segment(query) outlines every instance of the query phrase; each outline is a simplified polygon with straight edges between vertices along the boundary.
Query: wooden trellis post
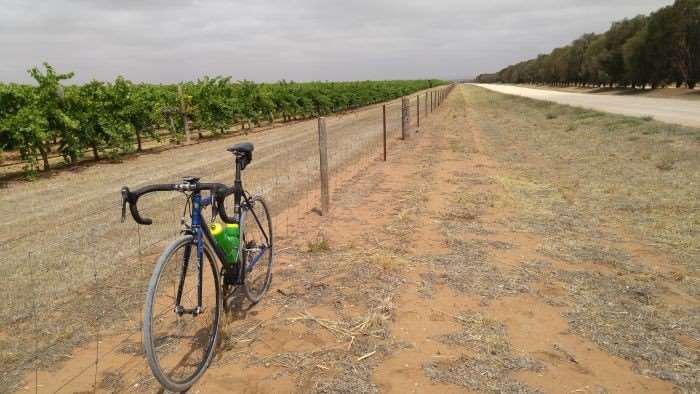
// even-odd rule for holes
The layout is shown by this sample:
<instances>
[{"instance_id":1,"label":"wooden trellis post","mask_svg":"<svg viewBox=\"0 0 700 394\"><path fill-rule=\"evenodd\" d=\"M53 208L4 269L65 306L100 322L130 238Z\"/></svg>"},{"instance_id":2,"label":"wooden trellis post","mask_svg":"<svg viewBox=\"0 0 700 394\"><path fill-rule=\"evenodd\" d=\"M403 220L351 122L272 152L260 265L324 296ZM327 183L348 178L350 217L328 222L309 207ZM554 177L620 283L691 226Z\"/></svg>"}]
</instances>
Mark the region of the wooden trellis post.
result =
<instances>
[{"instance_id":1,"label":"wooden trellis post","mask_svg":"<svg viewBox=\"0 0 700 394\"><path fill-rule=\"evenodd\" d=\"M322 216L327 216L329 212L330 207L329 184L328 156L327 153L327 135L325 119L324 117L319 117L318 122L319 143L320 163L319 161L320 166L321 192L321 210Z\"/></svg>"},{"instance_id":2,"label":"wooden trellis post","mask_svg":"<svg viewBox=\"0 0 700 394\"><path fill-rule=\"evenodd\" d=\"M409 120L410 122L409 113L409 102L408 98L402 98L401 119L402 134L401 139L406 140L409 135Z\"/></svg>"},{"instance_id":3,"label":"wooden trellis post","mask_svg":"<svg viewBox=\"0 0 700 394\"><path fill-rule=\"evenodd\" d=\"M416 132L418 132L420 127L420 95L418 95L416 96L417 100L417 104L416 106L417 112L417 127Z\"/></svg>"},{"instance_id":4,"label":"wooden trellis post","mask_svg":"<svg viewBox=\"0 0 700 394\"><path fill-rule=\"evenodd\" d=\"M424 104L425 108L424 110L426 118L428 115L428 92L426 92L425 95Z\"/></svg>"},{"instance_id":5,"label":"wooden trellis post","mask_svg":"<svg viewBox=\"0 0 700 394\"><path fill-rule=\"evenodd\" d=\"M382 107L383 125L383 160L386 161L387 159L387 133L386 112L386 106L385 103Z\"/></svg>"}]
</instances>

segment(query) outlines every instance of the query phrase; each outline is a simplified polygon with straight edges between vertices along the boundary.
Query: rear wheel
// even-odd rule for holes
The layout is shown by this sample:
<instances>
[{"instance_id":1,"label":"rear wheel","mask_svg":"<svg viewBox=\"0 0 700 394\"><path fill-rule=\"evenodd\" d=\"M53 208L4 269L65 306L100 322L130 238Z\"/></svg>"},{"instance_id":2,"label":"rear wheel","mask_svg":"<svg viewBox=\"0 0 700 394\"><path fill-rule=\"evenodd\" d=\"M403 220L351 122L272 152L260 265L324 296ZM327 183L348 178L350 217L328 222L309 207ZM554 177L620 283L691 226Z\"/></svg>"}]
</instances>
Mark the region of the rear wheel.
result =
<instances>
[{"instance_id":1,"label":"rear wheel","mask_svg":"<svg viewBox=\"0 0 700 394\"><path fill-rule=\"evenodd\" d=\"M221 297L218 274L212 252L206 244L201 262L202 298L201 313L190 312L198 306L198 292L197 287L199 273L196 244L192 235L187 235L175 240L160 256L149 284L145 305L143 329L143 341L147 360L153 374L164 388L173 391L180 392L188 389L202 376L212 358L217 340L221 306ZM176 297L181 286L180 306L188 313L176 308Z\"/></svg>"},{"instance_id":2,"label":"rear wheel","mask_svg":"<svg viewBox=\"0 0 700 394\"><path fill-rule=\"evenodd\" d=\"M266 202L259 196L254 196L250 201L250 205L244 204L241 215L241 238L239 260L245 266L245 280L243 288L247 298L253 303L259 302L269 287L272 279L273 245L273 238L271 217Z\"/></svg>"}]
</instances>

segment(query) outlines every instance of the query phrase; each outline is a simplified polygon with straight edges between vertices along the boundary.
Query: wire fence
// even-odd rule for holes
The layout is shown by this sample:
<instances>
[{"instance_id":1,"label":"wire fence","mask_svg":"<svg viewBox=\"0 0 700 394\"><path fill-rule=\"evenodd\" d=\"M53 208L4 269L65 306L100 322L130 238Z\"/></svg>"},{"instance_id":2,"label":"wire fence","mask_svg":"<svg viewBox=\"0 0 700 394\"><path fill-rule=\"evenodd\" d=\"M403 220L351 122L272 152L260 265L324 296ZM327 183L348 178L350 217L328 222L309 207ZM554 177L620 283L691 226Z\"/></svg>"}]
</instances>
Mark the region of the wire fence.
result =
<instances>
[{"instance_id":1,"label":"wire fence","mask_svg":"<svg viewBox=\"0 0 700 394\"><path fill-rule=\"evenodd\" d=\"M263 195L270 204L277 238L285 238L289 232L290 221L281 218L280 213L302 201L305 214L317 207L311 202L320 185L317 120L309 120L286 125L267 132L234 137L139 157L127 163L100 164L69 173L48 182L28 183L12 187L12 193L4 192L0 224L0 297L4 302L0 323L0 392L140 391L154 382L142 356L141 333L142 307L146 289L155 261L165 246L180 232L184 197L177 193L157 193L145 196L138 202L143 215L154 219L151 226L138 226L130 219L121 224L120 186L175 182L187 175L196 175L208 182L232 183L233 159L225 150L226 146L244 139L255 143L254 161L243 173L244 184L250 193ZM331 179L350 165L369 165L381 159L384 141L383 106L386 112L386 139L389 149L402 136L401 99L327 118L328 157ZM443 87L410 96L410 132L418 127L418 109L421 121L437 108L437 97L445 97L451 87Z\"/></svg>"}]
</instances>

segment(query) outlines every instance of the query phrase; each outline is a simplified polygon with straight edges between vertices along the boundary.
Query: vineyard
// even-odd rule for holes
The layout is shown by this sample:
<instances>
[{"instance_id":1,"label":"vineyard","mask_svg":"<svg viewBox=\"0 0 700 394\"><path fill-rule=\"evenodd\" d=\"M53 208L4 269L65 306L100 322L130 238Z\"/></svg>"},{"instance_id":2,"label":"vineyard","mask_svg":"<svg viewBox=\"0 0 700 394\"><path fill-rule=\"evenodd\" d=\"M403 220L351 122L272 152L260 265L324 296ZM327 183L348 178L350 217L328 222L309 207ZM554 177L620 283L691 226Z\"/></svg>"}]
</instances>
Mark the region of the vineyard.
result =
<instances>
[{"instance_id":1,"label":"vineyard","mask_svg":"<svg viewBox=\"0 0 700 394\"><path fill-rule=\"evenodd\" d=\"M554 49L551 53L507 67L494 74L483 74L477 77L478 82L491 83L495 82L516 83L544 83L560 86L611 86L638 88L655 88L673 84L677 87L685 86L693 90L700 79L700 0L676 0L673 5L662 8L648 16L643 15L613 23L607 32L600 34L585 34L569 45Z\"/></svg>"},{"instance_id":2,"label":"vineyard","mask_svg":"<svg viewBox=\"0 0 700 394\"><path fill-rule=\"evenodd\" d=\"M34 85L0 84L0 152L17 152L17 159L22 161L26 175L33 176L39 169L48 170L52 167L50 156L60 156L66 164L73 164L88 156L97 159L143 150L145 140L179 144L192 142L194 133L198 136L229 133L236 127L245 132L252 127L280 121L285 122L304 119L357 108L403 96L421 90L444 84L437 80L374 81L344 82L311 82L301 83L282 81L275 83L256 83L249 81L233 81L231 77L207 77L194 81L177 84L134 83L119 76L114 82L92 81L82 85L69 85L73 73L59 73L46 62L43 70L34 67L28 72L35 81Z\"/></svg>"}]
</instances>

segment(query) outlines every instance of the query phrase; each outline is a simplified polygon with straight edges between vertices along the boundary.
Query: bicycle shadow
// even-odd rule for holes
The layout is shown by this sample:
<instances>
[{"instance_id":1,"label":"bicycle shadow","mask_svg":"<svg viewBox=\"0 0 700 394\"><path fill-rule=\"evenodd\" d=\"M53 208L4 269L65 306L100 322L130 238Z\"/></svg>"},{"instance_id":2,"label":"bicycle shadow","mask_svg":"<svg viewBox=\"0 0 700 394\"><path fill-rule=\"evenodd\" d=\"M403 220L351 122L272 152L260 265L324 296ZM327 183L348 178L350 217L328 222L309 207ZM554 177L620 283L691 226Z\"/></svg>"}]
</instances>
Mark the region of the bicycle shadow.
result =
<instances>
[{"instance_id":1,"label":"bicycle shadow","mask_svg":"<svg viewBox=\"0 0 700 394\"><path fill-rule=\"evenodd\" d=\"M248 316L248 314L257 315L257 311L251 310L255 305L248 300L240 286L238 286L228 294L224 296L223 303L223 309L230 322L245 320Z\"/></svg>"},{"instance_id":2,"label":"bicycle shadow","mask_svg":"<svg viewBox=\"0 0 700 394\"><path fill-rule=\"evenodd\" d=\"M225 324L229 324L236 321L244 320L248 317L249 313L254 316L259 312L250 310L256 305L249 301L240 287L235 287L230 293L223 296L223 311L227 319ZM209 334L206 330L200 330L194 335L200 339L194 342L192 347L177 363L176 368L180 367L184 367L191 356L201 349L202 345L206 340ZM168 393L161 387L156 393L161 394ZM217 349L222 343L217 343ZM189 389L181 393L186 393L190 391ZM220 336L219 341L222 341Z\"/></svg>"}]
</instances>

